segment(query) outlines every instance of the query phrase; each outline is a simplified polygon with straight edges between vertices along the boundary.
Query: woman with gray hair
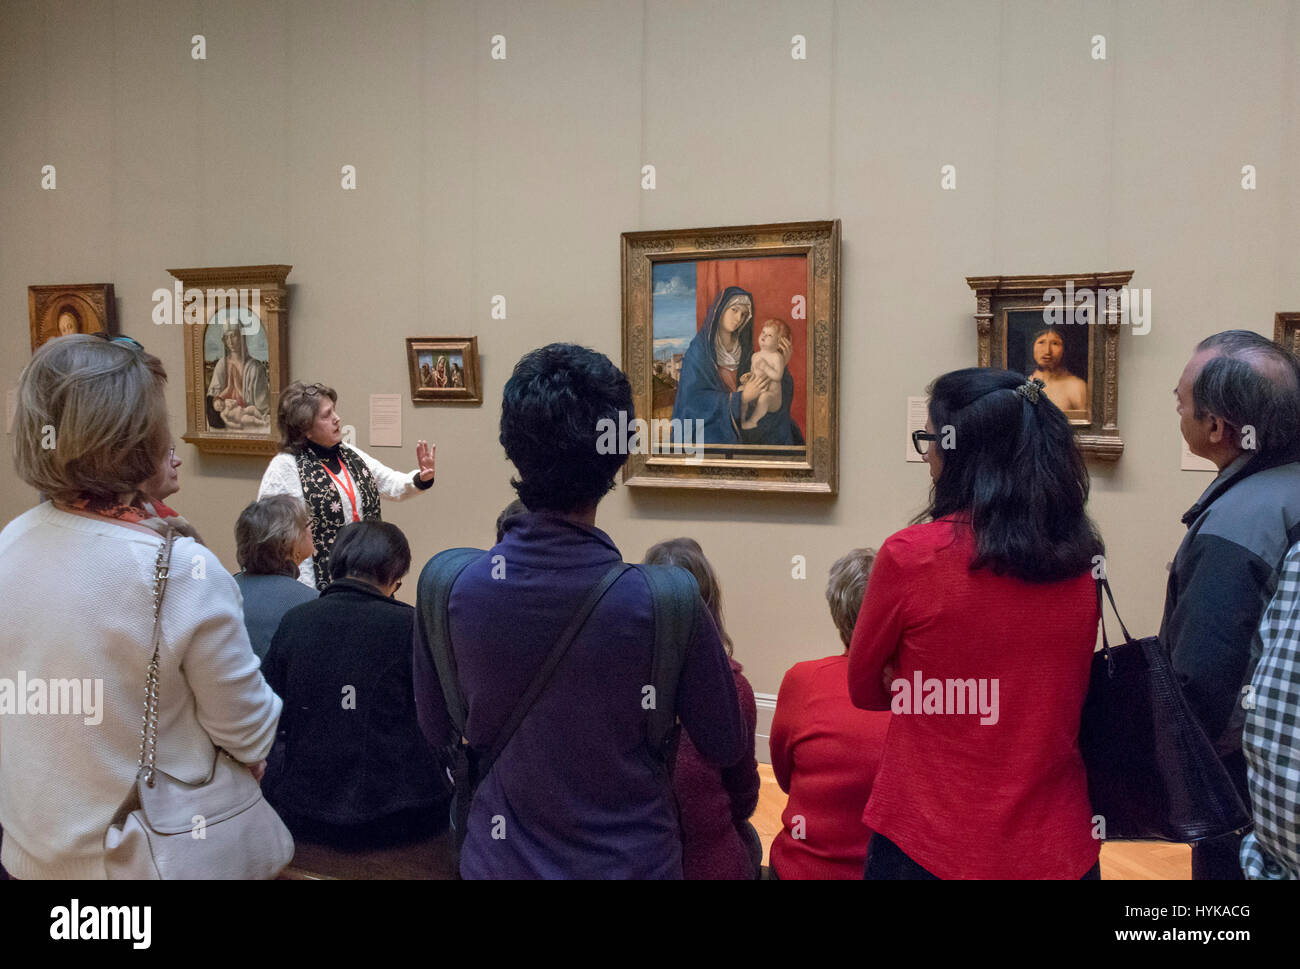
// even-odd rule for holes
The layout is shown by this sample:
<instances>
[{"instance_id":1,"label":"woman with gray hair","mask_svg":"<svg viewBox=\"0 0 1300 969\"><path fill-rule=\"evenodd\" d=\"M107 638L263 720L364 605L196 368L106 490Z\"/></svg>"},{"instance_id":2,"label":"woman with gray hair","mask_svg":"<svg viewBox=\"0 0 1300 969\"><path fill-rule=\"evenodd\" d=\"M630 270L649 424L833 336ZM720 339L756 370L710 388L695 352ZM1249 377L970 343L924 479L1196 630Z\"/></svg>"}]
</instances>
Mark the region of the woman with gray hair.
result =
<instances>
[{"instance_id":1,"label":"woman with gray hair","mask_svg":"<svg viewBox=\"0 0 1300 969\"><path fill-rule=\"evenodd\" d=\"M153 516L142 508L141 486L157 472L169 448L163 367L137 344L76 335L53 339L37 350L20 377L14 425L14 457L17 476L49 498L13 520L0 533L0 585L7 603L0 629L0 679L25 684L24 712L46 716L6 716L0 769L0 824L5 829L0 861L19 879L105 879L107 829L135 783L141 750L141 719L154 622L154 575L163 550ZM171 548L170 572L161 603L157 682L157 769L186 784L203 784L211 774L220 748L259 776L272 743L282 703L263 679L243 625L237 586L214 554L191 538L180 537Z\"/></svg>"},{"instance_id":2,"label":"woman with gray hair","mask_svg":"<svg viewBox=\"0 0 1300 969\"><path fill-rule=\"evenodd\" d=\"M243 597L245 623L254 652L260 659L264 659L283 615L295 606L316 599L318 594L299 580L299 562L312 554L312 531L306 507L301 498L280 494L257 500L243 510L236 524L236 556L242 571L234 576Z\"/></svg>"},{"instance_id":3,"label":"woman with gray hair","mask_svg":"<svg viewBox=\"0 0 1300 969\"><path fill-rule=\"evenodd\" d=\"M770 859L772 874L779 879L861 879L871 832L861 821L878 766L891 713L860 710L849 699L847 676L848 650L876 553L871 548L857 548L832 564L825 596L845 651L825 658L796 664L783 678L770 731L771 764L779 786L790 796L782 818L784 827L772 844Z\"/></svg>"}]
</instances>

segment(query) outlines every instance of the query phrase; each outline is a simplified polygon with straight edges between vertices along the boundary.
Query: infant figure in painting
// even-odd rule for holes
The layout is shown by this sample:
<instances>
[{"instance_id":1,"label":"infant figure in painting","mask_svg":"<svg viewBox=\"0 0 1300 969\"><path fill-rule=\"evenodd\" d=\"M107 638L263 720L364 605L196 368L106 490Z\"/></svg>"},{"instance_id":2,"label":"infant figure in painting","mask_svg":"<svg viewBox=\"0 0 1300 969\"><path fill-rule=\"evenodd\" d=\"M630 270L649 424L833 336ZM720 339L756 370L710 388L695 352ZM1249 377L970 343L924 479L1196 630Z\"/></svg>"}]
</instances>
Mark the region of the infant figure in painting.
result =
<instances>
[{"instance_id":1,"label":"infant figure in painting","mask_svg":"<svg viewBox=\"0 0 1300 969\"><path fill-rule=\"evenodd\" d=\"M782 408L782 379L789 361L779 348L781 339L792 340L791 330L785 322L777 319L769 319L764 322L759 337L759 350L752 355L750 372L741 376L739 382L742 386L754 377L767 377L770 381L769 386L759 396L741 424L743 429L753 429L766 414L778 411Z\"/></svg>"}]
</instances>

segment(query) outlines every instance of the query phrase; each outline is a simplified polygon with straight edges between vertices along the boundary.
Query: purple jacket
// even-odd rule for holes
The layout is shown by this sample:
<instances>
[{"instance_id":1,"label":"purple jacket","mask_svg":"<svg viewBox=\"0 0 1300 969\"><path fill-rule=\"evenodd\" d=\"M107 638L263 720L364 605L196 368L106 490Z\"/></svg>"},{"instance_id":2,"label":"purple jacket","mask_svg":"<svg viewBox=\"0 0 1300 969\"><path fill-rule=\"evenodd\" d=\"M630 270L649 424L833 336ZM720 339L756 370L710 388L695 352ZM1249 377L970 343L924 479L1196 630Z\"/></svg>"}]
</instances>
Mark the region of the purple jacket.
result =
<instances>
[{"instance_id":1,"label":"purple jacket","mask_svg":"<svg viewBox=\"0 0 1300 969\"><path fill-rule=\"evenodd\" d=\"M475 794L461 856L463 878L682 878L681 838L671 782L646 750L642 687L650 683L654 633L648 585L631 569L614 583L577 636L547 686ZM622 556L603 530L581 526L552 513L537 512L508 519L503 540L461 574L449 600L449 629L468 706L466 737L476 748L487 749L587 592ZM695 641L687 655L678 691L678 715L701 755L721 768L743 757L746 739L730 665L712 619L700 601ZM451 726L420 622L415 623L414 682L419 723L430 745L439 750L450 742Z\"/></svg>"}]
</instances>

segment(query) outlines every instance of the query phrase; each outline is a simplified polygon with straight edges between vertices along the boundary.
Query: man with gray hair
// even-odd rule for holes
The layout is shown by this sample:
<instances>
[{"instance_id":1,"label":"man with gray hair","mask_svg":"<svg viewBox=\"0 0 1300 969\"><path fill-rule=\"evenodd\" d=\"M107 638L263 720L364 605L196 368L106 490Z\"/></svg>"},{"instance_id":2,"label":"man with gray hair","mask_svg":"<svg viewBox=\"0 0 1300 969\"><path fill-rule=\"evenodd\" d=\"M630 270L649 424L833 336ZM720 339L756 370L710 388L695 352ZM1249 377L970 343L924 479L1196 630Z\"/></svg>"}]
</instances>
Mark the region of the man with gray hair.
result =
<instances>
[{"instance_id":1,"label":"man with gray hair","mask_svg":"<svg viewBox=\"0 0 1300 969\"><path fill-rule=\"evenodd\" d=\"M1241 731L1250 702L1250 680L1262 651L1257 629L1277 586L1280 568L1289 548L1300 538L1300 361L1274 342L1252 331L1230 330L1201 340L1184 370L1175 391L1182 432L1191 452L1214 462L1220 474L1181 520L1189 528L1171 565L1160 639L1169 652L1184 695L1232 778L1244 802L1250 803ZM1195 844L1192 856L1193 879L1241 879L1240 834Z\"/></svg>"}]
</instances>

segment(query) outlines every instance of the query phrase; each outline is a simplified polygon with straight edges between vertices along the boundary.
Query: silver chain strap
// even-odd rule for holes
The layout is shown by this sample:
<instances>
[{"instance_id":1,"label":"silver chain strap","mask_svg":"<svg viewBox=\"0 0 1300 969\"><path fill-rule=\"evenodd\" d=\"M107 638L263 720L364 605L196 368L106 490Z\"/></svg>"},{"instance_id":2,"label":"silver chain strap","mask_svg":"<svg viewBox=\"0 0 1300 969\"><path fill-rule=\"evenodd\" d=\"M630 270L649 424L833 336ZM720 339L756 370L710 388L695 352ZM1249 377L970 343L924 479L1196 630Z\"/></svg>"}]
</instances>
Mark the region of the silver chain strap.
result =
<instances>
[{"instance_id":1,"label":"silver chain strap","mask_svg":"<svg viewBox=\"0 0 1300 969\"><path fill-rule=\"evenodd\" d=\"M158 679L160 638L161 605L169 571L170 552L175 536L174 530L169 528L159 548L154 570L153 593L153 626L152 639L153 651L146 678L145 711L142 717L141 748L137 771L143 771L148 786L152 788L154 784L158 719Z\"/></svg>"}]
</instances>

